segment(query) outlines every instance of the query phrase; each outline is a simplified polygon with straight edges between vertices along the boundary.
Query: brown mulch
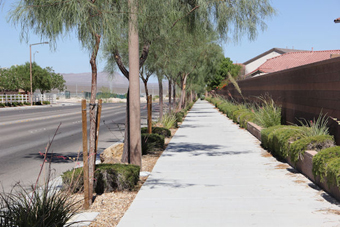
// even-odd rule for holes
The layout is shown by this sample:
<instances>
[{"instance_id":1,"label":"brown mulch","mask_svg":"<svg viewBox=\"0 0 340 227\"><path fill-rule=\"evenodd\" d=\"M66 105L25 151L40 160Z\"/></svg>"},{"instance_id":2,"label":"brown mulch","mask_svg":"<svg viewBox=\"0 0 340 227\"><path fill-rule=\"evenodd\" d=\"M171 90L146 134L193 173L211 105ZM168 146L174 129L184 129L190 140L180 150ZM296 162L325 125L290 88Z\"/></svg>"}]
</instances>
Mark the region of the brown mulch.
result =
<instances>
[{"instance_id":1,"label":"brown mulch","mask_svg":"<svg viewBox=\"0 0 340 227\"><path fill-rule=\"evenodd\" d=\"M117 226L120 220L124 215L133 201L142 185L146 181L147 177L140 177L140 180L134 191L120 191L109 193L105 193L101 195L97 195L94 202L91 206L89 210L86 210L86 212L98 212L100 213L92 223L89 227L99 227L103 226L112 227ZM152 172L152 170L158 159L163 152L163 151L156 151L152 153L142 156L142 171ZM165 138L165 145L166 147L172 138ZM172 137L178 129L171 129ZM81 195L78 196L81 198Z\"/></svg>"}]
</instances>

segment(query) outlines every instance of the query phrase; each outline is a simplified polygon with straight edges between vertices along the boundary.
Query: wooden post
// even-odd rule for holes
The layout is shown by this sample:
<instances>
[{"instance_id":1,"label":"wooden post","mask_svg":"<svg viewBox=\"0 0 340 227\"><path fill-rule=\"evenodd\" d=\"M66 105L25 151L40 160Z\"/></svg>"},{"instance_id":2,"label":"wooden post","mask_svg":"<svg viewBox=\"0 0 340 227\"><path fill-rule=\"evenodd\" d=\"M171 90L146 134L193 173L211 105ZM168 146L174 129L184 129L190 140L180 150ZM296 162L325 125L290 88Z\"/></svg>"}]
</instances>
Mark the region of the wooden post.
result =
<instances>
[{"instance_id":1,"label":"wooden post","mask_svg":"<svg viewBox=\"0 0 340 227\"><path fill-rule=\"evenodd\" d=\"M94 153L95 151L94 165L95 165L97 153L98 145L99 135L100 123L102 107L102 99L99 99L98 104L97 110L96 123L97 123L96 130L95 145L95 149Z\"/></svg>"},{"instance_id":2,"label":"wooden post","mask_svg":"<svg viewBox=\"0 0 340 227\"><path fill-rule=\"evenodd\" d=\"M87 100L83 99L81 109L82 107L82 125L83 145L83 164L84 184L84 209L89 209L90 204L90 200L92 200L92 195L89 194L89 173L88 156L87 137L87 116L86 101Z\"/></svg>"},{"instance_id":3,"label":"wooden post","mask_svg":"<svg viewBox=\"0 0 340 227\"><path fill-rule=\"evenodd\" d=\"M149 95L148 98L148 104L147 108L148 112L148 133L151 134L152 132L152 95Z\"/></svg>"}]
</instances>

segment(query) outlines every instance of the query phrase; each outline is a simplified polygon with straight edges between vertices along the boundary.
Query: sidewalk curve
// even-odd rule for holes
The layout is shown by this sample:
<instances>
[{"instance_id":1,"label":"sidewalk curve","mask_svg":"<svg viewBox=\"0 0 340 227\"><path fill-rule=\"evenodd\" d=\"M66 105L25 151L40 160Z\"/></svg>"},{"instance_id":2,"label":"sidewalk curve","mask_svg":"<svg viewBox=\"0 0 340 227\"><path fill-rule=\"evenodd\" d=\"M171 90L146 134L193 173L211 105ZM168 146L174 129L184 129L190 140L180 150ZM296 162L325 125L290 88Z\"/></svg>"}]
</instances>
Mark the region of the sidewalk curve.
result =
<instances>
[{"instance_id":1,"label":"sidewalk curve","mask_svg":"<svg viewBox=\"0 0 340 227\"><path fill-rule=\"evenodd\" d=\"M260 147L260 142L245 130L240 128L230 120L216 110L212 105L205 101L197 101L181 126L156 164L151 174L142 187L134 201L119 223L118 227L129 227L136 226L140 227L193 226L271 226L300 226L316 227L327 226L340 226L340 206L332 197L320 190L310 181L287 165L276 160Z\"/></svg>"}]
</instances>

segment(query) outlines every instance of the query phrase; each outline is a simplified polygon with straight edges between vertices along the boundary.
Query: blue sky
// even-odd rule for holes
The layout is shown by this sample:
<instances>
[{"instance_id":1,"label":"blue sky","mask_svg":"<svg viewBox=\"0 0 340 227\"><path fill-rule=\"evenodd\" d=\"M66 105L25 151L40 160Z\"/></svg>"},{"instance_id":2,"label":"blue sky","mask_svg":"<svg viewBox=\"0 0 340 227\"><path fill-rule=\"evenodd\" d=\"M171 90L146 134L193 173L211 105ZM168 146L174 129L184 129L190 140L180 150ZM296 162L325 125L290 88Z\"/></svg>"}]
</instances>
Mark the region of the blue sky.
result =
<instances>
[{"instance_id":1,"label":"blue sky","mask_svg":"<svg viewBox=\"0 0 340 227\"><path fill-rule=\"evenodd\" d=\"M224 54L233 61L238 63L242 63L274 47L309 50L313 47L316 50L321 50L340 49L340 25L333 22L334 19L340 17L340 0L329 0L325 1L317 0L288 0L284 1L280 0L273 0L272 5L277 11L277 15L267 20L268 29L263 32L260 32L256 40L251 42L245 37L238 43L228 42L223 44ZM32 59L35 52L35 61L43 67L52 66L55 71L59 73L73 73L90 72L89 53L81 48L77 40L71 37L62 39L58 41L56 51L51 51L48 45L42 45L32 46ZM28 43L24 41L20 43L19 30L6 22L6 15L13 1L3 0L0 9L0 67L9 67L16 64L23 64L29 60L29 44L36 43L49 40L41 40L39 36L31 34ZM102 71L105 65L104 61L99 60L98 65L99 71Z\"/></svg>"}]
</instances>

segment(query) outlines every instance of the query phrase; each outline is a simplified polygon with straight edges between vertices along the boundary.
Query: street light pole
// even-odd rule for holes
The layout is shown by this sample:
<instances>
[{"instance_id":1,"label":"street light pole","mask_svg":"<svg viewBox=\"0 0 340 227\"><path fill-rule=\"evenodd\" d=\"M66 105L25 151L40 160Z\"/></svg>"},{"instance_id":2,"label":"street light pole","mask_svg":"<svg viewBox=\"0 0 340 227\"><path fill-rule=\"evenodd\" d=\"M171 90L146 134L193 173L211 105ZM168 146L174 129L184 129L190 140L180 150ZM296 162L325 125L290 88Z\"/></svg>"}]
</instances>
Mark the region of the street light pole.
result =
<instances>
[{"instance_id":1,"label":"street light pole","mask_svg":"<svg viewBox=\"0 0 340 227\"><path fill-rule=\"evenodd\" d=\"M31 92L30 99L31 107L32 105L32 100L33 102L32 98L33 94L32 83L32 57L31 50L31 46L35 45L44 44L48 44L48 42L40 42L42 43L38 43L30 44L30 88Z\"/></svg>"}]
</instances>

